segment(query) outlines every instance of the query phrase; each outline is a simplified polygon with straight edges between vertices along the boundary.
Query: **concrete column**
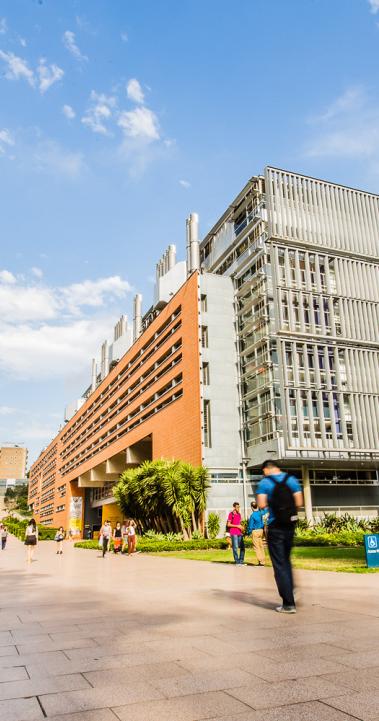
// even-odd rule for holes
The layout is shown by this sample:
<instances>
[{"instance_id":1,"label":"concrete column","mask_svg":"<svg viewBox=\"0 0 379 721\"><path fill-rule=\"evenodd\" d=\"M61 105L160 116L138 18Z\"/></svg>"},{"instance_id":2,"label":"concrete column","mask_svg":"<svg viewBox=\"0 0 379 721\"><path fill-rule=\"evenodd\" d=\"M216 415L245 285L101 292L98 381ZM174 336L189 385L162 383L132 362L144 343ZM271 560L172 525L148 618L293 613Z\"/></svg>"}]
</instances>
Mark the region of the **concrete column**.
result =
<instances>
[{"instance_id":1,"label":"concrete column","mask_svg":"<svg viewBox=\"0 0 379 721\"><path fill-rule=\"evenodd\" d=\"M313 525L313 512L311 490L309 476L309 470L307 466L302 466L302 477L303 487L304 503L306 519L310 525Z\"/></svg>"}]
</instances>

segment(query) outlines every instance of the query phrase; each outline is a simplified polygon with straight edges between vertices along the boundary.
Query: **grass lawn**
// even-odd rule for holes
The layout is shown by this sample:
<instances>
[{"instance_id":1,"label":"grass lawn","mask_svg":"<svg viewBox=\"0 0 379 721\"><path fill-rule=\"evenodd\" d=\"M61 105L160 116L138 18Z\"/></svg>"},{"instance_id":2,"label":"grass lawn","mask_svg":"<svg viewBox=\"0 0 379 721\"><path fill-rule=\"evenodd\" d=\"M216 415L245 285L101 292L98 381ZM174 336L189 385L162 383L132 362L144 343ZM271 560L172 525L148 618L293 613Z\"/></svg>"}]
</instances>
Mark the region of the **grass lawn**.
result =
<instances>
[{"instance_id":1,"label":"grass lawn","mask_svg":"<svg viewBox=\"0 0 379 721\"><path fill-rule=\"evenodd\" d=\"M292 557L294 567L302 569L332 571L356 573L374 573L379 571L379 569L367 569L365 563L364 549L362 547L354 548L319 547L294 547ZM189 560L193 560L223 563L232 563L232 552L228 550L200 550L198 551L187 551L161 552L155 555L174 557ZM246 563L254 565L258 563L255 554L251 549L247 549L245 557ZM267 565L271 565L267 554Z\"/></svg>"}]
</instances>

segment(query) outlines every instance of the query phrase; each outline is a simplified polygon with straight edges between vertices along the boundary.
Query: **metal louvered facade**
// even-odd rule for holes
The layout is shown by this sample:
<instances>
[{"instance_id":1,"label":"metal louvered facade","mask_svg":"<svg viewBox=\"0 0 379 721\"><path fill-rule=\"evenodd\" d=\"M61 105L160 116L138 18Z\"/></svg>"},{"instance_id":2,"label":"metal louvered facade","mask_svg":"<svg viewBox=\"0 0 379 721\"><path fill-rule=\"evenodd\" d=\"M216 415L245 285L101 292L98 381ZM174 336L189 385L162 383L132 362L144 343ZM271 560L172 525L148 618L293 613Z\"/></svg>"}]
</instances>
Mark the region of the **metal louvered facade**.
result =
<instances>
[{"instance_id":1,"label":"metal louvered facade","mask_svg":"<svg viewBox=\"0 0 379 721\"><path fill-rule=\"evenodd\" d=\"M274 458L285 468L297 469L308 489L308 507L312 495L315 508L352 509L358 507L369 510L378 507L379 429L379 196L267 166L264 175L252 178L200 245L203 270L232 276L235 288L236 324L238 329L241 412L241 433L250 468L257 468L267 456Z\"/></svg>"}]
</instances>

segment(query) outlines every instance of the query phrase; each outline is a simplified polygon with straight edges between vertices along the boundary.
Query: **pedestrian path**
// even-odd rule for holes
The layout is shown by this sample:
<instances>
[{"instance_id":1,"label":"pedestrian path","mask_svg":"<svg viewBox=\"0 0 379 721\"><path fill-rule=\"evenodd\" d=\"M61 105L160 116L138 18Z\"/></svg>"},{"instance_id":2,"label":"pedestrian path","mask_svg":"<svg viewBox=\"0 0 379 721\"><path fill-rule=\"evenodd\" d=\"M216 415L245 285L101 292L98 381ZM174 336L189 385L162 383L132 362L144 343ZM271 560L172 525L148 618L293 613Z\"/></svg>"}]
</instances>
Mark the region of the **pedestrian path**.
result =
<instances>
[{"instance_id":1,"label":"pedestrian path","mask_svg":"<svg viewBox=\"0 0 379 721\"><path fill-rule=\"evenodd\" d=\"M97 551L76 549L66 541L62 557L56 555L54 542L39 543L35 561L27 567L23 545L10 536L8 547L0 556L0 721L152 721L353 721L379 721L379 576L368 575L298 571L296 581L301 597L297 616L282 616L273 611L278 601L270 569L154 557L142 554L130 558L110 555L102 559Z\"/></svg>"}]
</instances>

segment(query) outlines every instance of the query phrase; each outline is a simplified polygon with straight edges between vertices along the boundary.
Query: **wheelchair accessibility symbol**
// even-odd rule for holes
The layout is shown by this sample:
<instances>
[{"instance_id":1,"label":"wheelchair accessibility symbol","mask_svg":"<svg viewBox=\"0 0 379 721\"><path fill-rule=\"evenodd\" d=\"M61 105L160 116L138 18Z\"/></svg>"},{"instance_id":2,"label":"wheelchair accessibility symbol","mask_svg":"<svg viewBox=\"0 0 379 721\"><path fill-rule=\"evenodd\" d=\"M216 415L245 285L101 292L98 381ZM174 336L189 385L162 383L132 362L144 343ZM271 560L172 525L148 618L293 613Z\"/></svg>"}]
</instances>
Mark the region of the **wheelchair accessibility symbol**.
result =
<instances>
[{"instance_id":1,"label":"wheelchair accessibility symbol","mask_svg":"<svg viewBox=\"0 0 379 721\"><path fill-rule=\"evenodd\" d=\"M371 549L377 549L378 544L377 543L377 538L374 536L372 536L368 538L368 547Z\"/></svg>"}]
</instances>

